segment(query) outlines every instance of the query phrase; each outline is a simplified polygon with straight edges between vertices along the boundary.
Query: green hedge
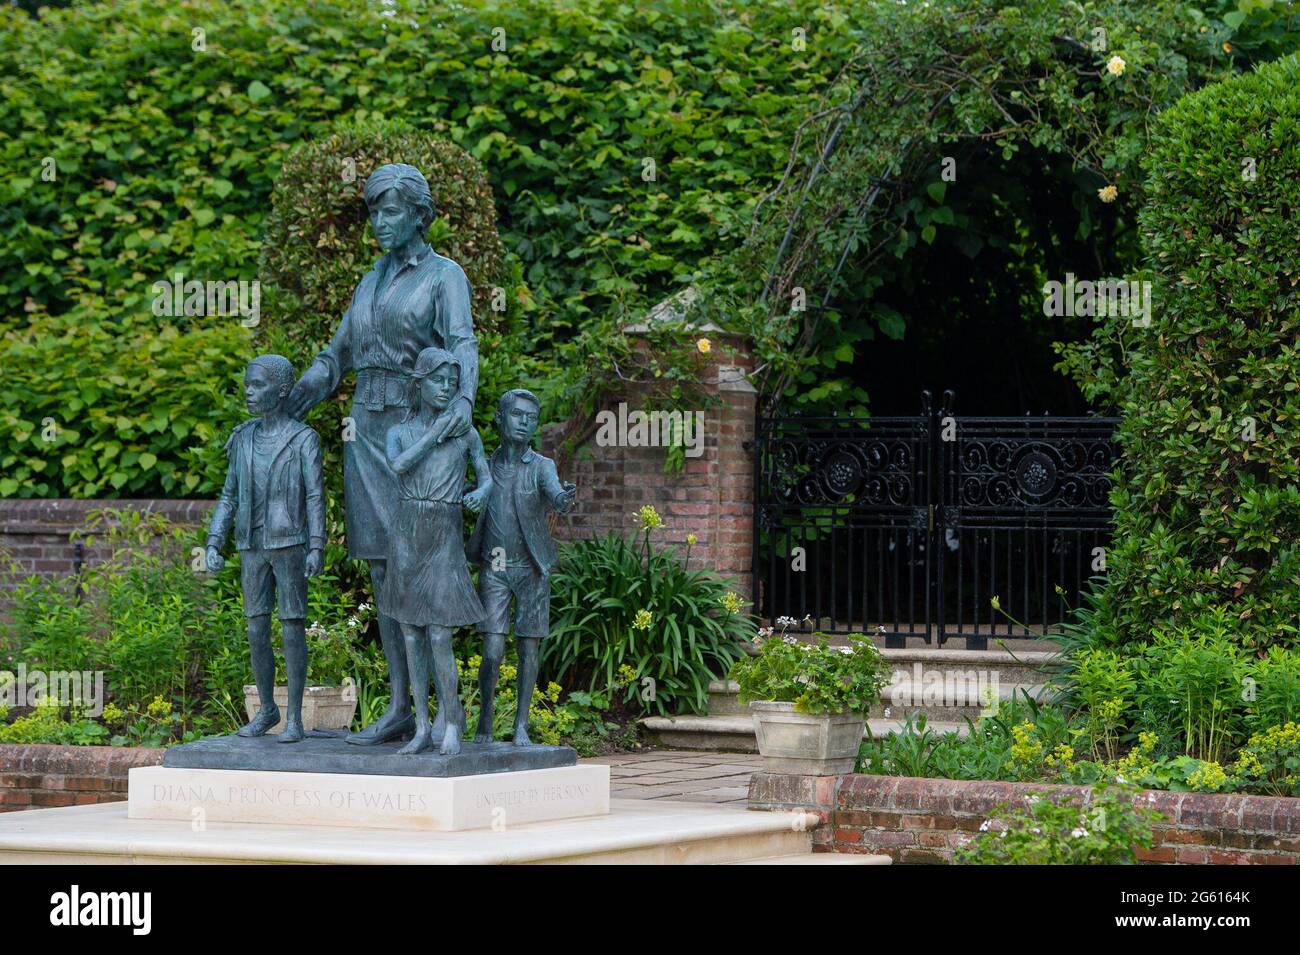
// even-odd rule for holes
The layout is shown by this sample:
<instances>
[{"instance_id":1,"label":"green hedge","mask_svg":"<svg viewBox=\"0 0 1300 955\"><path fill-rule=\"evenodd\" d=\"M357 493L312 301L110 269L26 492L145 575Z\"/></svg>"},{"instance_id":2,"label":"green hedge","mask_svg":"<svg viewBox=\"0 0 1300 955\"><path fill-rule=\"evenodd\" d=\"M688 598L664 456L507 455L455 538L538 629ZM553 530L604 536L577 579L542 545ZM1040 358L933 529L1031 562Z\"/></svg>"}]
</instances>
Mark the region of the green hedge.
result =
<instances>
[{"instance_id":1,"label":"green hedge","mask_svg":"<svg viewBox=\"0 0 1300 955\"><path fill-rule=\"evenodd\" d=\"M518 256L540 309L526 315L514 339L549 363L524 362L541 379L561 366L552 348L591 316L636 312L673 289L727 238L749 204L780 175L793 131L813 94L833 76L871 25L872 0L765 0L741 3L491 0L447 7L427 0L401 0L391 18L370 0L188 0L131 0L48 11L38 20L8 6L0 10L0 164L10 173L0 181L0 330L7 335L0 371L0 496L213 494L221 470L213 440L239 417L226 392L249 353L280 347L270 320L251 333L224 319L182 319L163 329L150 310L153 283L175 272L222 281L255 279L273 184L292 145L329 136L340 126L394 119L459 145L483 162L493 186L505 248ZM161 343L184 360L143 366ZM41 421L49 417L64 430L52 443L41 440ZM54 158L57 179L42 179L44 157ZM793 49L795 27L807 29L806 49ZM646 158L656 161L655 181L641 178Z\"/></svg>"},{"instance_id":2,"label":"green hedge","mask_svg":"<svg viewBox=\"0 0 1300 955\"><path fill-rule=\"evenodd\" d=\"M1126 472L1113 500L1117 508L1115 538L1108 556L1108 572L1092 622L1098 639L1110 642L1145 641L1158 631L1187 627L1194 632L1231 627L1241 644L1258 650L1273 644L1300 648L1300 203L1300 62L1293 56L1186 97L1159 117L1146 163L1148 203L1139 221L1155 273L1152 326L1138 329L1113 321L1105 332L1125 343L1128 373L1117 385L1125 422L1120 429Z\"/></svg>"}]
</instances>

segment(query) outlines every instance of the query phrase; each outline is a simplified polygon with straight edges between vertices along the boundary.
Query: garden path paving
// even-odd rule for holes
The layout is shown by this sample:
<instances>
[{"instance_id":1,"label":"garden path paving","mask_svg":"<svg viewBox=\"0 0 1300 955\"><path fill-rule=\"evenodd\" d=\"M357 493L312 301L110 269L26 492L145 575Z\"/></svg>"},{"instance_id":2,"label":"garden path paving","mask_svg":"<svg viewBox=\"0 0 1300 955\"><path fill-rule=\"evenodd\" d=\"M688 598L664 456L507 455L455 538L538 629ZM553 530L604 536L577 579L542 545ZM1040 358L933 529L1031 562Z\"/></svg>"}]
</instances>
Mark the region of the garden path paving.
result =
<instances>
[{"instance_id":1,"label":"garden path paving","mask_svg":"<svg viewBox=\"0 0 1300 955\"><path fill-rule=\"evenodd\" d=\"M747 802L750 775L763 770L761 757L751 754L663 750L652 750L643 752L611 755L578 760L582 763L610 765L611 798L684 801L713 804L733 804L742 808Z\"/></svg>"}]
</instances>

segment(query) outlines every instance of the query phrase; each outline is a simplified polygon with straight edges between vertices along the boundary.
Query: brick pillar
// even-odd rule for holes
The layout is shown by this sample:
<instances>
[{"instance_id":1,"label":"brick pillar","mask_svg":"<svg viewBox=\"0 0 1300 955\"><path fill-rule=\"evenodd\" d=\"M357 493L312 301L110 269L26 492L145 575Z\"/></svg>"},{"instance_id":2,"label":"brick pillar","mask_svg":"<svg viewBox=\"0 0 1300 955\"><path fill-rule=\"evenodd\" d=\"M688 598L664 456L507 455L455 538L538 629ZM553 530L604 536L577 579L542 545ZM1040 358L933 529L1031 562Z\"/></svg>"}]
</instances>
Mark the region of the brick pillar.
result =
<instances>
[{"instance_id":1,"label":"brick pillar","mask_svg":"<svg viewBox=\"0 0 1300 955\"><path fill-rule=\"evenodd\" d=\"M752 594L753 498L754 466L753 443L757 392L745 376L754 365L745 339L707 326L698 330L730 352L709 365L704 387L720 400L702 410L704 423L704 449L701 457L687 457L684 470L675 474L664 473L666 448L599 446L594 436L578 447L561 469L561 478L575 482L580 489L571 519L560 518L554 527L557 540L596 537L612 532L628 535L633 529L633 514L643 505L653 505L665 522L651 540L685 547L688 533L698 538L691 552L692 566L707 566L734 582L736 591L748 599ZM610 396L605 407L617 415L619 402L625 402L629 411L645 409L640 386L630 385L623 394ZM547 454L554 455L558 429L548 429L541 439Z\"/></svg>"}]
</instances>

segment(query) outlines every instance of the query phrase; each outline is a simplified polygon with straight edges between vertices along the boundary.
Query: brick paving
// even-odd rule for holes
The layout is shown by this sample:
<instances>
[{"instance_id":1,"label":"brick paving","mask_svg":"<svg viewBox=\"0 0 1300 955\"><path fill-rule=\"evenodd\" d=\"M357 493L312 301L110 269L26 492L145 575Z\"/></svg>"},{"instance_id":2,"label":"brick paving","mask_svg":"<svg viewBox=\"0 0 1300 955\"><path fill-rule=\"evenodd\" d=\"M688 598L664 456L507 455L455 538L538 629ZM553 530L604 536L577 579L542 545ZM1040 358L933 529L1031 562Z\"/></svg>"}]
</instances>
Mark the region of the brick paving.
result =
<instances>
[{"instance_id":1,"label":"brick paving","mask_svg":"<svg viewBox=\"0 0 1300 955\"><path fill-rule=\"evenodd\" d=\"M754 754L718 753L691 751L652 750L644 752L582 759L581 763L606 764L611 767L611 798L657 799L743 806L747 803L750 776L763 768L761 758Z\"/></svg>"}]
</instances>

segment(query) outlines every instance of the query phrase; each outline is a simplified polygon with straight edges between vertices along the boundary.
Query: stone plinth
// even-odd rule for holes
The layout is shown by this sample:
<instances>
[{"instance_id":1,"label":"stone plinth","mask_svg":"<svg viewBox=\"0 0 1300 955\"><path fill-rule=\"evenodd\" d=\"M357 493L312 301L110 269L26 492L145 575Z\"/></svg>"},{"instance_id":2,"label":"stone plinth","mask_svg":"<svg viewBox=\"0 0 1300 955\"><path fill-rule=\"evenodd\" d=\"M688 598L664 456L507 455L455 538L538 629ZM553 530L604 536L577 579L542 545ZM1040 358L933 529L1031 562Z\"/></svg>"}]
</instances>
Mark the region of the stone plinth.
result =
<instances>
[{"instance_id":1,"label":"stone plinth","mask_svg":"<svg viewBox=\"0 0 1300 955\"><path fill-rule=\"evenodd\" d=\"M205 739L165 750L163 766L173 768L244 770L273 772L357 774L432 777L450 777L576 766L577 754L571 747L538 745L517 747L508 742L463 743L461 752L454 756L439 756L436 750L416 755L396 755L404 743L394 742L371 746L350 745L341 738L309 738L294 744L281 744L275 735L247 739L232 735Z\"/></svg>"},{"instance_id":2,"label":"stone plinth","mask_svg":"<svg viewBox=\"0 0 1300 955\"><path fill-rule=\"evenodd\" d=\"M200 830L210 823L228 823L440 831L508 828L516 825L607 814L609 810L609 768L600 764L458 776L408 775L155 767L136 768L130 771L128 813L130 819L183 821Z\"/></svg>"}]
</instances>

